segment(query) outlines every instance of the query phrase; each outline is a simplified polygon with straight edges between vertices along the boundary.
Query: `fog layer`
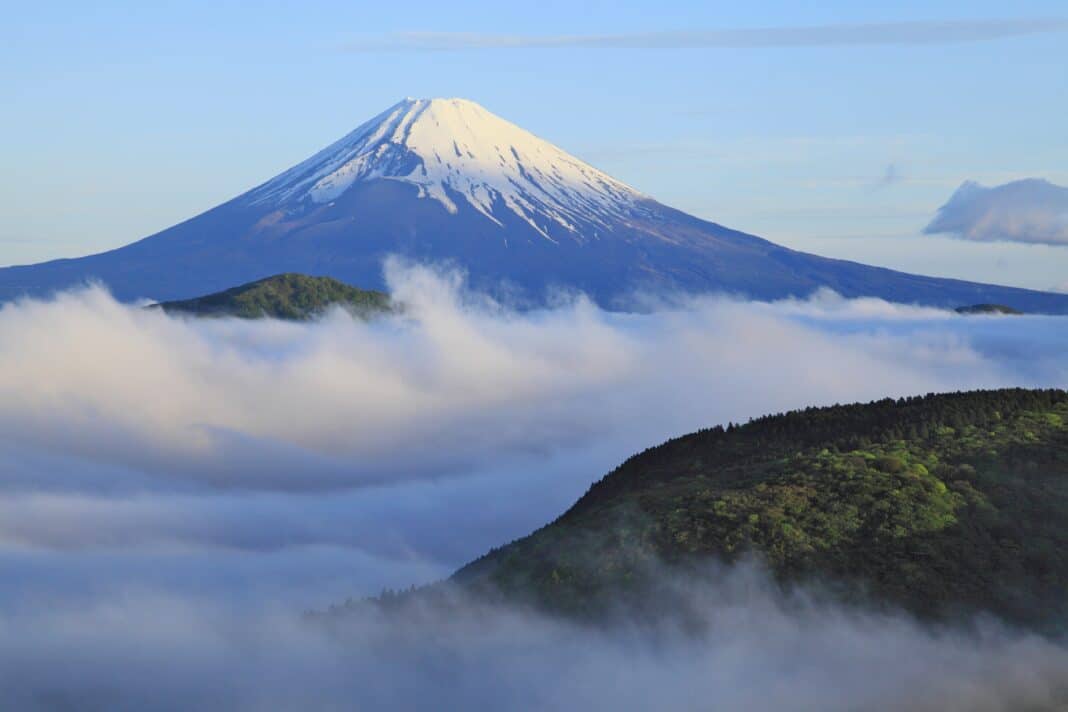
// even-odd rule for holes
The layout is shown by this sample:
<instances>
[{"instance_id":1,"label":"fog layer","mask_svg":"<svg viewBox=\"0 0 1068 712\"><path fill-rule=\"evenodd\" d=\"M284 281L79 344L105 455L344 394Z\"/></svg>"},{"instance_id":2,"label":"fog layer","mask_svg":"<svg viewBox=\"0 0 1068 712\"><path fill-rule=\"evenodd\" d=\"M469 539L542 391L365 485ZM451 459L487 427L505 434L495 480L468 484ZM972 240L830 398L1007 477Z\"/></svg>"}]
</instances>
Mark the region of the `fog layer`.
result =
<instances>
[{"instance_id":1,"label":"fog layer","mask_svg":"<svg viewBox=\"0 0 1068 712\"><path fill-rule=\"evenodd\" d=\"M184 319L117 303L96 286L0 309L0 586L0 694L17 706L57 706L88 697L105 707L229 701L239 707L350 707L353 698L375 707L405 706L426 693L459 704L533 708L612 705L646 709L672 689L668 702L684 709L713 696L729 708L828 708L826 691L836 686L859 706L880 707L875 696L892 695L904 708L916 700L968 700L992 710L1016 693L1049 700L1065 664L1060 646L1000 631L972 639L930 634L903 620L860 618L822 609L788 614L769 593L749 604L743 596L715 616L727 622L713 645L672 637L661 647L644 634L598 634L504 610L486 614L492 623L409 629L362 618L346 636L309 631L293 614L347 598L439 579L467 561L550 520L625 457L674 435L790 408L977 387L1068 385L1068 319L1051 317L973 317L824 293L807 300L759 305L716 296L679 300L646 314L606 313L580 297L563 299L552 309L519 313L467 290L455 273L393 265L389 276L393 293L408 306L404 315L365 323L338 310L313 323ZM718 586L694 595L723 596Z\"/></svg>"}]
</instances>

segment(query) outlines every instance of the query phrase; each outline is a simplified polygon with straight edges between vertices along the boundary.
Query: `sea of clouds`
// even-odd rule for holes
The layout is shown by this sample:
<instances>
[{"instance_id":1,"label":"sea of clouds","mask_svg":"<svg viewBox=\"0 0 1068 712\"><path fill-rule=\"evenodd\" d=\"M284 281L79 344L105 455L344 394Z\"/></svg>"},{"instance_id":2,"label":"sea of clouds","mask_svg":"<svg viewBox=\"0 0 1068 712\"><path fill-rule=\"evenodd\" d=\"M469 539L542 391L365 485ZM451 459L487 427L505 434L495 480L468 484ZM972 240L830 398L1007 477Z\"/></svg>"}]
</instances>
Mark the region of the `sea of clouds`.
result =
<instances>
[{"instance_id":1,"label":"sea of clouds","mask_svg":"<svg viewBox=\"0 0 1068 712\"><path fill-rule=\"evenodd\" d=\"M328 633L301 621L302 610L441 578L471 559L552 519L623 458L676 434L791 408L978 387L1068 385L1068 319L1060 317L965 317L931 309L818 293L810 299L765 304L713 296L674 300L644 314L606 312L578 296L548 309L519 312L465 289L461 276L422 266L389 265L390 290L406 307L404 315L363 322L338 309L312 323L186 319L118 303L97 286L0 307L0 675L0 703L6 708L119 708L352 709L439 705L520 708L703 706L707 699L734 709L1002 709L1024 702L1040 708L1064 701L1068 656L1061 644L987 626L969 633L926 630L900 616L872 617L810 605L785 605L757 573L737 572L693 588L718 623L707 638L632 630L595 632L513 611L473 612L456 620L403 625L363 615Z\"/></svg>"}]
</instances>

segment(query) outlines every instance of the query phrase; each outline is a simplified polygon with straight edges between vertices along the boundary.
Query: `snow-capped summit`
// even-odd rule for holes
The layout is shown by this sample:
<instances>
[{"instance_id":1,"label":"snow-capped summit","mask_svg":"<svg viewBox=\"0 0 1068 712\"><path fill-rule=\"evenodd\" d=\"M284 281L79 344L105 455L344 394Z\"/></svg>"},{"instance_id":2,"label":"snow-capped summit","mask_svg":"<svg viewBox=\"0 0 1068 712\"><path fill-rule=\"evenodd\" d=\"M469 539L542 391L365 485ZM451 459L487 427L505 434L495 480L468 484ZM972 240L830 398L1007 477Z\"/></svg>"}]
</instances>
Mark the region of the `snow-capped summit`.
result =
<instances>
[{"instance_id":1,"label":"snow-capped summit","mask_svg":"<svg viewBox=\"0 0 1068 712\"><path fill-rule=\"evenodd\" d=\"M282 206L296 202L330 203L356 183L385 178L417 186L419 196L437 201L454 215L458 210L456 201L463 201L503 228L504 224L495 214L504 209L526 222L537 232L548 239L551 223L577 234L589 222L605 227L628 214L645 196L548 142L495 115L472 101L456 98L404 99L319 153L254 190L249 197L251 203Z\"/></svg>"},{"instance_id":2,"label":"snow-capped summit","mask_svg":"<svg viewBox=\"0 0 1068 712\"><path fill-rule=\"evenodd\" d=\"M365 289L386 289L382 264L389 255L463 268L473 288L502 293L527 305L542 303L559 287L585 293L605 306L625 306L635 294L716 292L761 299L806 296L824 286L847 296L874 296L896 301L954 307L983 303L1004 304L1023 311L1068 313L1068 296L918 276L805 254L680 212L658 202L472 102L461 99L403 100L315 155L252 190L206 212L123 248L82 258L0 269L0 301L28 294L39 295L94 280L105 283L119 299L150 298L161 301L188 299L286 272L333 277Z\"/></svg>"}]
</instances>

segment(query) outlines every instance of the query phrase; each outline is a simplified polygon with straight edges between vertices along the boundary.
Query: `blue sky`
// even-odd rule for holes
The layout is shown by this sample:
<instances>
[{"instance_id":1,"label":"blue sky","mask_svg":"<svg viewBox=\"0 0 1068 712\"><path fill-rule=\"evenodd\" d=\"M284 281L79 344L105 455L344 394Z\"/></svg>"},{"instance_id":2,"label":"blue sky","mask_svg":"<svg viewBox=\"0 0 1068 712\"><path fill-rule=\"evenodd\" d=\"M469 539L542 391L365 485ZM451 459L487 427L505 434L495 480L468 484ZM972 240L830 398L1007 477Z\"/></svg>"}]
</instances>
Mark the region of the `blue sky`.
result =
<instances>
[{"instance_id":1,"label":"blue sky","mask_svg":"<svg viewBox=\"0 0 1068 712\"><path fill-rule=\"evenodd\" d=\"M404 96L468 97L672 206L797 248L915 271L1046 288L1068 282L1068 248L1064 246L978 243L921 235L934 213L966 178L990 185L1032 176L1067 185L1068 31L1014 33L1015 22L1068 17L1063 2L966 2L825 3L801 9L797 3L659 2L547 2L534 3L184 2L56 2L7 8L0 39L1 142L0 265L84 254L128 243L226 200L293 164ZM940 34L945 42L779 46L791 28L850 24L844 36L870 37L899 22L920 23L900 32ZM659 46L600 46L590 37L623 36L606 44L651 44L648 33L728 31L726 44L761 44L766 46L694 47L693 36L654 35ZM1008 36L968 42L950 41L973 24L995 20ZM412 33L465 33L432 41L459 47L440 52L413 47ZM752 28L780 28L754 43L728 33Z\"/></svg>"}]
</instances>

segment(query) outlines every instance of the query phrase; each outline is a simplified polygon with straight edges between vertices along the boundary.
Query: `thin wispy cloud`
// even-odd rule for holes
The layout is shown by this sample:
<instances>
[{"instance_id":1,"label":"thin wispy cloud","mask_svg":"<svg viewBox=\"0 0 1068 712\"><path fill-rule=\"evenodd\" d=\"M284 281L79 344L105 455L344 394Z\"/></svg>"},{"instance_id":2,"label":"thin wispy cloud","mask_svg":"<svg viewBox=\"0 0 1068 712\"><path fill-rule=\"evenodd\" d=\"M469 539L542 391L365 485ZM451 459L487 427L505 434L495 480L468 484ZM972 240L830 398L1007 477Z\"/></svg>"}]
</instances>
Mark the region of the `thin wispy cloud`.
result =
<instances>
[{"instance_id":1,"label":"thin wispy cloud","mask_svg":"<svg viewBox=\"0 0 1068 712\"><path fill-rule=\"evenodd\" d=\"M882 174L871 185L872 190L878 190L886 188L901 182L904 178L899 168L896 164L891 163L886 166Z\"/></svg>"},{"instance_id":2,"label":"thin wispy cloud","mask_svg":"<svg viewBox=\"0 0 1068 712\"><path fill-rule=\"evenodd\" d=\"M405 32L382 36L358 38L346 43L342 49L352 52L394 51L453 51L479 49L559 49L568 48L601 49L769 48L859 46L915 46L989 41L1015 37L1068 31L1068 18L1029 18L1023 19L969 21L930 21L736 29L717 29L585 35L532 35L496 33Z\"/></svg>"}]
</instances>

